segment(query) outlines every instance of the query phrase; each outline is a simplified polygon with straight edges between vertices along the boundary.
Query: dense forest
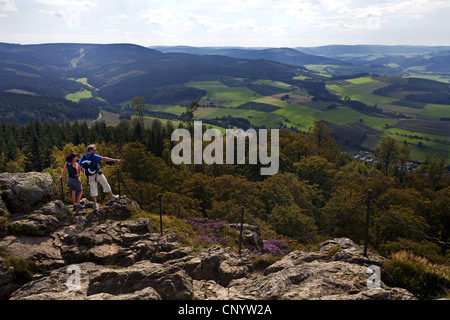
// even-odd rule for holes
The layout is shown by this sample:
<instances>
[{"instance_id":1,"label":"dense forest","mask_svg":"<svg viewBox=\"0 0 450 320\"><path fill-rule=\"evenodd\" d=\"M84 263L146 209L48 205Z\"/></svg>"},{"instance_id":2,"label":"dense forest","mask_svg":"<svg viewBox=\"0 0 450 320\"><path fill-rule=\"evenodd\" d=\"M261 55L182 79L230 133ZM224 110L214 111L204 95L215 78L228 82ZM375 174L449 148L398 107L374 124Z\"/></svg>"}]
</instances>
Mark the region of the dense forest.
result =
<instances>
[{"instance_id":1,"label":"dense forest","mask_svg":"<svg viewBox=\"0 0 450 320\"><path fill-rule=\"evenodd\" d=\"M25 124L33 120L38 120L42 122L59 122L72 121L76 119L96 119L100 113L99 108L91 103L82 102L77 103L61 98L56 98L36 96L23 94L17 94L4 92L0 92L0 121L5 122L16 122Z\"/></svg>"},{"instance_id":2,"label":"dense forest","mask_svg":"<svg viewBox=\"0 0 450 320\"><path fill-rule=\"evenodd\" d=\"M260 224L282 236L294 238L312 234L340 219L371 189L374 197L394 215L417 230L448 243L450 236L450 179L445 166L445 159L431 155L416 171L407 171L404 165L409 155L408 147L389 139L384 140L380 146L378 163L369 164L362 162L340 152L338 144L331 136L331 132L324 122L317 122L312 132L308 134L280 130L280 172L270 177L261 176L259 165L174 165L169 155L174 144L171 140L171 133L175 128L169 120L164 126L160 120L154 120L150 128L144 127L136 120L122 120L118 125L108 126L100 121L90 127L84 122L69 124L43 123L36 121L23 125L1 123L0 128L0 171L5 172L44 171L52 175L55 182L55 198L59 191L57 182L66 156L72 152L83 154L88 144L95 143L100 155L122 159L120 164L103 164L102 168L112 186L117 186L117 172L119 168L124 181L136 197L146 201L142 208L150 212L157 212L158 204L154 201L159 193L178 211L189 217L219 218L231 222L239 222L239 216L234 214L243 206L248 214ZM411 231L378 208L373 205L370 229L370 247L384 255L392 251L407 250L437 263L445 263L448 256L443 248ZM348 237L361 244L364 238L365 214L366 209L363 204L357 208L355 213L336 227L308 241L319 241L329 237Z\"/></svg>"}]
</instances>

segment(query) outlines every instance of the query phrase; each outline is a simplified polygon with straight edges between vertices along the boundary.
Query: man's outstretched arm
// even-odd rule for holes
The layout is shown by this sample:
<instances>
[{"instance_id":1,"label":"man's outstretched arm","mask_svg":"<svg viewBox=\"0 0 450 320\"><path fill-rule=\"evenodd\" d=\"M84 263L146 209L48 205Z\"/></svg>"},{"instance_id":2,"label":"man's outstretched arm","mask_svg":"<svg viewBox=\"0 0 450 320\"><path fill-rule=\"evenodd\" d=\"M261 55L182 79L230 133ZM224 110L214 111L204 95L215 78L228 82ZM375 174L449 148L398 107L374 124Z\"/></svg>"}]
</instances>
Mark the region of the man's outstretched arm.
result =
<instances>
[{"instance_id":1,"label":"man's outstretched arm","mask_svg":"<svg viewBox=\"0 0 450 320\"><path fill-rule=\"evenodd\" d=\"M102 156L101 161L112 162L118 162L122 161L120 159L116 159L107 157L103 157Z\"/></svg>"}]
</instances>

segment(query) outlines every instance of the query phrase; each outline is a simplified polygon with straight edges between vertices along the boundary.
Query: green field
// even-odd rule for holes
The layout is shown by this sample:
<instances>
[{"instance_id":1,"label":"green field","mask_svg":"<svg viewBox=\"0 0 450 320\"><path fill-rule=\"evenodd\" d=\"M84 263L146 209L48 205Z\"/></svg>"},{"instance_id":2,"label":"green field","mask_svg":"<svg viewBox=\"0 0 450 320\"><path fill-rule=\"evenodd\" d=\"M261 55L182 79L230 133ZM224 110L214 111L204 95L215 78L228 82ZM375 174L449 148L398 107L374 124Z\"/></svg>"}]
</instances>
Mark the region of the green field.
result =
<instances>
[{"instance_id":1,"label":"green field","mask_svg":"<svg viewBox=\"0 0 450 320\"><path fill-rule=\"evenodd\" d=\"M385 131L388 132L388 133L401 136L403 135L407 135L416 136L425 139L438 139L450 143L450 136L445 136L428 133L426 133L410 130L402 129L394 127L391 127Z\"/></svg>"},{"instance_id":2,"label":"green field","mask_svg":"<svg viewBox=\"0 0 450 320\"><path fill-rule=\"evenodd\" d=\"M69 94L66 97L66 99L77 103L80 102L81 99L89 99L93 97L91 91L87 90L83 90L75 93Z\"/></svg>"},{"instance_id":3,"label":"green field","mask_svg":"<svg viewBox=\"0 0 450 320\"><path fill-rule=\"evenodd\" d=\"M279 88L289 90L293 88L293 86L289 84L284 83L284 82L268 80L258 80L254 82L253 83L253 84L266 85L268 85Z\"/></svg>"},{"instance_id":4,"label":"green field","mask_svg":"<svg viewBox=\"0 0 450 320\"><path fill-rule=\"evenodd\" d=\"M161 111L171 113L178 115L180 115L186 111L186 108L182 106L178 105L152 105L150 109L150 110L155 111Z\"/></svg>"},{"instance_id":5,"label":"green field","mask_svg":"<svg viewBox=\"0 0 450 320\"><path fill-rule=\"evenodd\" d=\"M427 153L431 155L435 153L445 156L447 160L447 164L450 164L450 145L433 141L430 141L419 139L410 138L390 133L386 132L383 135L383 137L390 137L400 142L406 141L411 148L411 155L412 159L420 161L425 161ZM407 134L410 134L414 132L404 132ZM421 148L419 145L420 141L422 144Z\"/></svg>"},{"instance_id":6,"label":"green field","mask_svg":"<svg viewBox=\"0 0 450 320\"><path fill-rule=\"evenodd\" d=\"M353 100L360 101L368 105L372 106L376 105L380 107L380 106L392 103L398 99L376 95L372 93L374 90L390 85L384 82L374 80L369 77L363 77L361 78L352 79L344 81L351 83L346 85L332 84L327 84L326 88L335 92L343 98L349 97Z\"/></svg>"},{"instance_id":7,"label":"green field","mask_svg":"<svg viewBox=\"0 0 450 320\"><path fill-rule=\"evenodd\" d=\"M276 128L280 127L280 122L282 123L284 122L284 118L276 114L259 111L254 110L236 109L225 108L221 108L206 116L205 119L211 119L220 118L228 116L231 116L235 118L241 118L248 119L253 125L258 126L265 126L269 128Z\"/></svg>"},{"instance_id":8,"label":"green field","mask_svg":"<svg viewBox=\"0 0 450 320\"><path fill-rule=\"evenodd\" d=\"M427 104L422 110L419 114L421 118L424 118L434 120L438 120L442 118L450 118L450 105L434 104Z\"/></svg>"},{"instance_id":9,"label":"green field","mask_svg":"<svg viewBox=\"0 0 450 320\"><path fill-rule=\"evenodd\" d=\"M386 124L393 125L398 120L387 118L380 118L366 115L359 112L348 107L341 107L331 110L321 111L304 106L295 104L284 104L280 106L283 108L274 112L274 113L285 117L292 122L300 125L305 128L313 127L314 121L324 120L336 124L346 124L359 122L361 118L364 123L377 129L383 128Z\"/></svg>"},{"instance_id":10,"label":"green field","mask_svg":"<svg viewBox=\"0 0 450 320\"><path fill-rule=\"evenodd\" d=\"M261 97L261 95L259 95L253 91L245 87L229 87L225 85L219 81L191 81L187 83L186 82L185 86L192 87L199 89L205 90L207 92L203 99L208 100L212 100L222 102L226 102L226 107L233 108L238 107L238 106L247 102L252 101Z\"/></svg>"},{"instance_id":11,"label":"green field","mask_svg":"<svg viewBox=\"0 0 450 320\"><path fill-rule=\"evenodd\" d=\"M438 120L443 117L450 117L450 105L427 104L423 109L393 104L398 99L375 95L371 92L379 88L386 87L388 83L375 80L370 77L361 77L353 79L334 81L327 81L327 88L334 91L343 98L349 97L353 100L364 102L368 105L377 105L387 111L410 115L416 120L402 120L392 117L367 115L347 106L340 106L328 110L331 101L312 101L305 89L297 88L284 82L261 79L251 82L252 85L269 86L285 90L290 96L290 101L280 100L284 93L264 96L256 93L248 88L244 79L234 79L227 81L190 81L184 85L207 91L200 101L201 105L212 105L216 107L200 107L195 114L197 120L212 120L227 117L248 119L253 126L270 128L291 127L308 132L314 127L314 122L323 120L338 125L351 125L357 129L359 127L351 124L363 124L382 131L378 134L369 134L362 143L363 147L376 150L381 139L385 137L391 137L401 142L405 141L411 146L413 160L424 160L427 153L436 153L445 155L449 158L450 148L448 136L441 135L445 130L444 122L428 120ZM185 106L175 105L153 105L151 110L171 113L179 116L186 111ZM145 125L150 126L154 117L145 117ZM316 67L324 73L327 66ZM280 108L276 110L266 105L270 105ZM178 126L179 121L173 121L174 126ZM222 133L226 129L217 127ZM160 119L164 124L168 120ZM249 102L255 103L250 106ZM236 108L245 105L241 108Z\"/></svg>"}]
</instances>

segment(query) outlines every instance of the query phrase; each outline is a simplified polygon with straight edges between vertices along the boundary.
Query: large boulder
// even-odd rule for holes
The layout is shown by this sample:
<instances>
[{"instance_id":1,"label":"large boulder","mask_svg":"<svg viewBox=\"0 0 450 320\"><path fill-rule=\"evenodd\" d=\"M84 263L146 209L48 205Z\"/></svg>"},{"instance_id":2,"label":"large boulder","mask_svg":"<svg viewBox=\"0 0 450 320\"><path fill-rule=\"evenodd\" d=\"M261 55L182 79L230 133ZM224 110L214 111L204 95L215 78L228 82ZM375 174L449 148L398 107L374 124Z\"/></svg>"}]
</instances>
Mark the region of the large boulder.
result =
<instances>
[{"instance_id":1,"label":"large boulder","mask_svg":"<svg viewBox=\"0 0 450 320\"><path fill-rule=\"evenodd\" d=\"M53 181L51 175L46 173L29 172L31 173L4 173L0 174L0 185L1 197L9 211L13 214L16 213L25 213L29 212L30 208L38 204L49 201L53 193Z\"/></svg>"},{"instance_id":2,"label":"large boulder","mask_svg":"<svg viewBox=\"0 0 450 320\"><path fill-rule=\"evenodd\" d=\"M258 226L251 225L247 224L243 224L243 230L242 234L243 242L247 248L251 248L260 252L264 252L264 245L260 231ZM241 226L242 225L238 223L234 223L229 225L230 227L239 231L240 231Z\"/></svg>"},{"instance_id":3,"label":"large boulder","mask_svg":"<svg viewBox=\"0 0 450 320\"><path fill-rule=\"evenodd\" d=\"M67 266L54 270L48 276L32 281L13 293L10 299L15 300L121 300L136 299L143 300L178 299L193 299L193 288L192 279L182 270L175 266L152 263L148 261L141 261L127 268L112 268L90 263ZM74 274L73 270L78 270L78 274ZM74 278L78 276L78 281Z\"/></svg>"},{"instance_id":4,"label":"large boulder","mask_svg":"<svg viewBox=\"0 0 450 320\"><path fill-rule=\"evenodd\" d=\"M130 266L137 262L145 259L149 260L155 258L156 261L161 257L159 253L163 254L176 249L179 245L178 239L171 234L161 236L152 232L153 228L151 220L143 218L132 221L117 221L84 228L78 225L73 225L58 230L54 235L59 239L60 245L61 253L67 263L80 263L86 261L90 261L104 265L115 265L125 267Z\"/></svg>"},{"instance_id":5,"label":"large boulder","mask_svg":"<svg viewBox=\"0 0 450 320\"><path fill-rule=\"evenodd\" d=\"M0 264L0 300L2 300L6 298L16 289L14 285L15 275L12 271L5 268ZM0 262L2 260L0 257Z\"/></svg>"},{"instance_id":6,"label":"large boulder","mask_svg":"<svg viewBox=\"0 0 450 320\"><path fill-rule=\"evenodd\" d=\"M385 300L410 300L415 299L413 295L404 289L387 287L381 280L378 289L368 284L370 274L368 268L381 263L385 259L373 253L368 258L364 257L363 249L348 238L339 238L324 242L320 250L316 252L293 251L266 269L263 274L251 273L243 277L234 278L225 287L216 282L212 283L209 279L198 279L194 284L197 299L229 299L268 300L372 300L376 299Z\"/></svg>"},{"instance_id":7,"label":"large boulder","mask_svg":"<svg viewBox=\"0 0 450 320\"><path fill-rule=\"evenodd\" d=\"M10 228L14 233L18 233L26 235L37 236L42 236L48 234L61 227L70 225L70 218L63 202L59 200L57 200L47 204L24 218L13 222Z\"/></svg>"}]
</instances>

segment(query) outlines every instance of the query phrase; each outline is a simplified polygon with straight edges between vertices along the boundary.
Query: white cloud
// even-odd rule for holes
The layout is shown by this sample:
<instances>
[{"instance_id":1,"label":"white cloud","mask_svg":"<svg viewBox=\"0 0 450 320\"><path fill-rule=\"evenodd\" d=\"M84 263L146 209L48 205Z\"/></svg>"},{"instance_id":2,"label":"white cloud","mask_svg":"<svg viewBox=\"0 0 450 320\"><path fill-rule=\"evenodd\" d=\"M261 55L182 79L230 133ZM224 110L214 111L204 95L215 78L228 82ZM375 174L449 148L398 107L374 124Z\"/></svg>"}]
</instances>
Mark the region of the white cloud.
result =
<instances>
[{"instance_id":1,"label":"white cloud","mask_svg":"<svg viewBox=\"0 0 450 320\"><path fill-rule=\"evenodd\" d=\"M38 13L42 15L47 15L56 17L61 18L66 18L66 14L61 10L55 11L43 10L39 10Z\"/></svg>"},{"instance_id":2,"label":"white cloud","mask_svg":"<svg viewBox=\"0 0 450 320\"><path fill-rule=\"evenodd\" d=\"M90 1L62 0L36 0L36 2L44 5L51 6L63 7L67 10L74 11L74 10L81 11L89 10L90 9L95 8L98 6L96 4Z\"/></svg>"},{"instance_id":3,"label":"white cloud","mask_svg":"<svg viewBox=\"0 0 450 320\"><path fill-rule=\"evenodd\" d=\"M15 0L0 0L0 11L7 12L17 12L18 10L16 5L14 1Z\"/></svg>"},{"instance_id":4,"label":"white cloud","mask_svg":"<svg viewBox=\"0 0 450 320\"><path fill-rule=\"evenodd\" d=\"M159 8L161 9L149 9L144 11L139 15L139 19L143 20L149 23L159 25L167 25L172 24L176 22L176 20L173 14L172 10L163 8Z\"/></svg>"}]
</instances>

